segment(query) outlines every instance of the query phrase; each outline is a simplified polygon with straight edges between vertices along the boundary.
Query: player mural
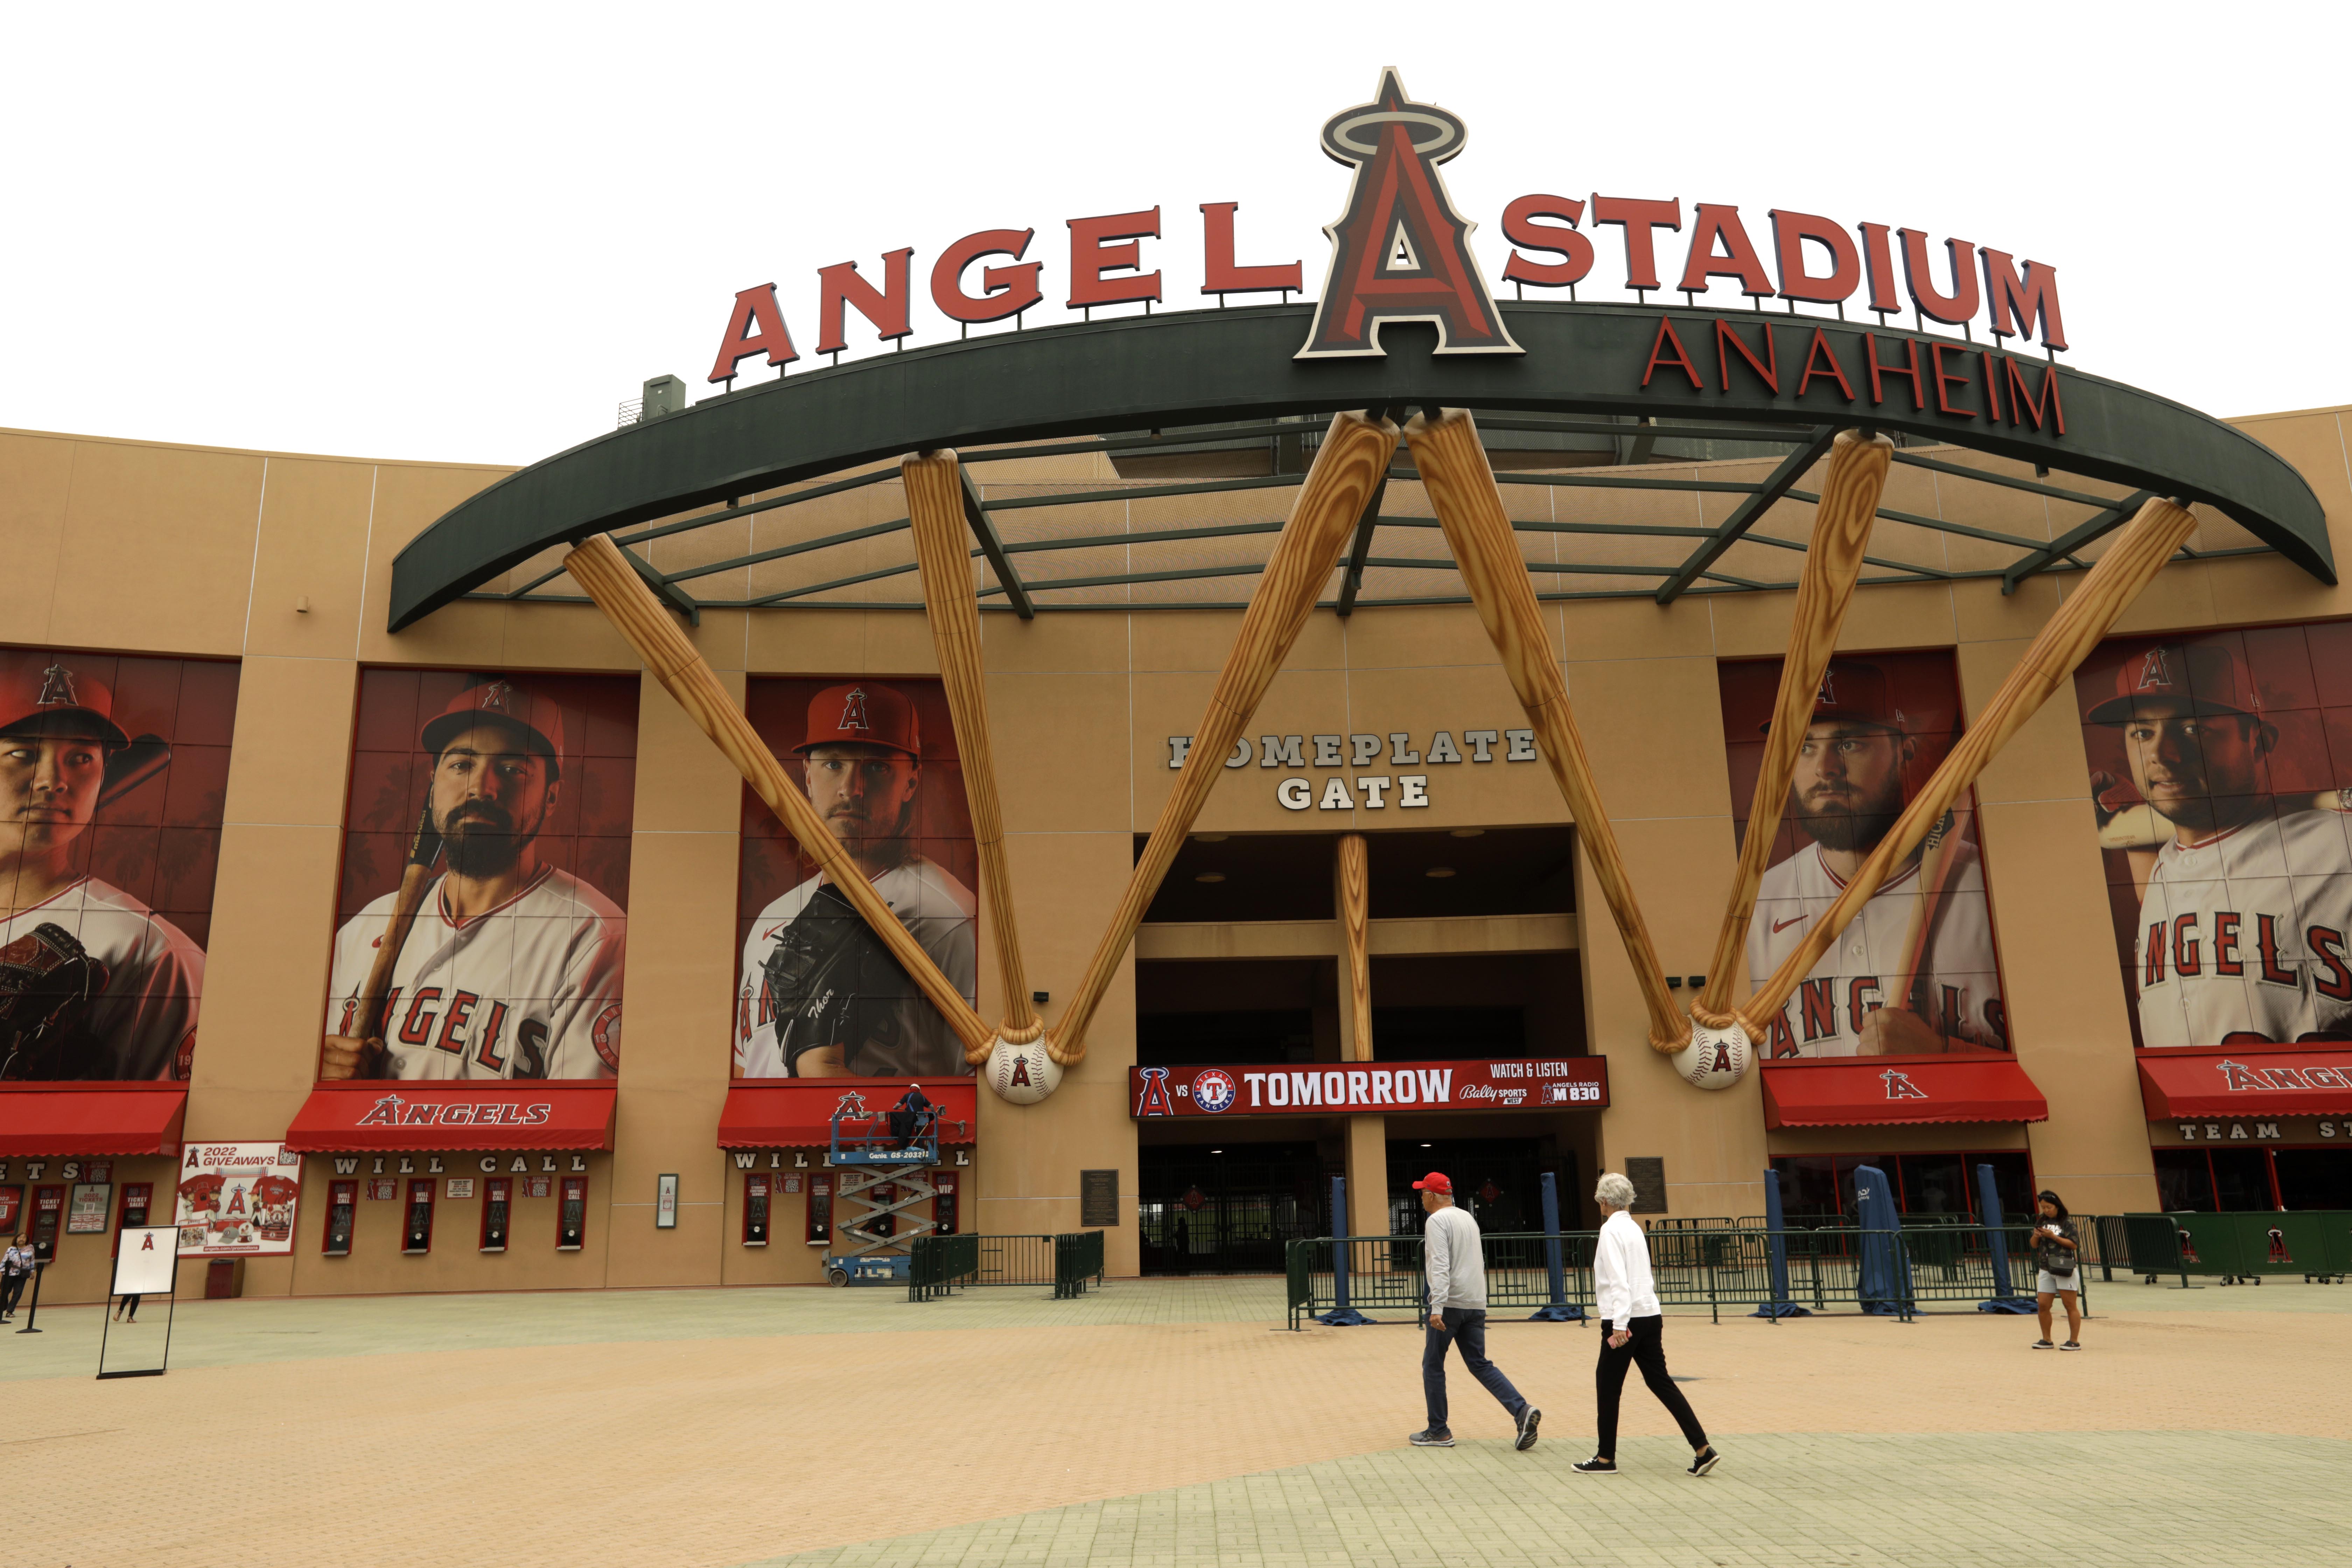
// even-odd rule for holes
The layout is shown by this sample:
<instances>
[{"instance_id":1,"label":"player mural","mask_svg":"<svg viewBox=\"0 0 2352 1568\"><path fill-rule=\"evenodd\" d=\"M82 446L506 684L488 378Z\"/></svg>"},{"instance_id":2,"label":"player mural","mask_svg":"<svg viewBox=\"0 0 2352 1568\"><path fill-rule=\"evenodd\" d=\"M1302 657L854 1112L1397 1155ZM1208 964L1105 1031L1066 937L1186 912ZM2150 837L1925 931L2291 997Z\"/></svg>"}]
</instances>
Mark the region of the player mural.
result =
<instances>
[{"instance_id":1,"label":"player mural","mask_svg":"<svg viewBox=\"0 0 2352 1568\"><path fill-rule=\"evenodd\" d=\"M90 655L52 649L0 649L0 1080L187 1079L196 1037L238 677L235 663Z\"/></svg>"},{"instance_id":2,"label":"player mural","mask_svg":"<svg viewBox=\"0 0 2352 1568\"><path fill-rule=\"evenodd\" d=\"M2156 1047L2352 1039L2352 626L2335 623L2215 632L2187 637L2113 639L2094 651L2075 675L2096 823L2106 862L2116 938L2138 1046Z\"/></svg>"},{"instance_id":3,"label":"player mural","mask_svg":"<svg viewBox=\"0 0 2352 1568\"><path fill-rule=\"evenodd\" d=\"M377 669L362 675L341 900L320 1068L320 1079L598 1079L618 1072L638 680L629 678Z\"/></svg>"},{"instance_id":4,"label":"player mural","mask_svg":"<svg viewBox=\"0 0 2352 1568\"><path fill-rule=\"evenodd\" d=\"M938 680L753 679L746 712L776 755L796 764L813 807L943 973L968 999L976 999L975 849L944 693ZM749 789L745 791L740 893L743 931L734 1037L734 1071L737 1077L934 1077L971 1074L960 1039L897 961Z\"/></svg>"},{"instance_id":5,"label":"player mural","mask_svg":"<svg viewBox=\"0 0 2352 1568\"><path fill-rule=\"evenodd\" d=\"M1767 1058L1913 1054L2008 1048L2008 1035L1971 794L1967 794L1919 852L1895 869L1771 1022L1759 1048ZM1746 961L1751 986L1769 975L1832 905L1850 877L1893 827L1913 791L1924 784L1957 741L1962 727L1955 667L1949 654L1939 652L1840 657L1829 664L1797 763L1774 855L1761 884L1747 938ZM1738 828L1752 797L1779 681L1780 660L1722 664L1719 679Z\"/></svg>"}]
</instances>

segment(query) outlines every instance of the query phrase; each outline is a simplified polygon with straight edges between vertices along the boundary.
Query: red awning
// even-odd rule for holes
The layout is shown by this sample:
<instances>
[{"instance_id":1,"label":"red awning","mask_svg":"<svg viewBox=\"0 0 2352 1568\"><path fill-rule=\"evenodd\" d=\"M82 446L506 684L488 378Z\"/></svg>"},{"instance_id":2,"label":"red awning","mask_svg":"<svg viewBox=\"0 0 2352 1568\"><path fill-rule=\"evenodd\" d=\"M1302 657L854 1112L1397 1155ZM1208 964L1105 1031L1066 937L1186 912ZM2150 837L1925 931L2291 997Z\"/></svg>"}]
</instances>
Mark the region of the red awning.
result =
<instances>
[{"instance_id":1,"label":"red awning","mask_svg":"<svg viewBox=\"0 0 2352 1568\"><path fill-rule=\"evenodd\" d=\"M845 1104L854 1114L884 1115L915 1080L805 1079L735 1081L730 1088L719 1128L718 1146L730 1149L830 1148L833 1115ZM940 1133L943 1143L968 1144L976 1142L977 1083L970 1079L946 1082L924 1080L924 1094L940 1109ZM861 1121L854 1124L862 1131L870 1124Z\"/></svg>"},{"instance_id":2,"label":"red awning","mask_svg":"<svg viewBox=\"0 0 2352 1568\"><path fill-rule=\"evenodd\" d=\"M610 1150L617 1088L611 1082L462 1080L373 1081L316 1086L286 1135L289 1149L299 1152L463 1151L552 1150Z\"/></svg>"},{"instance_id":3,"label":"red awning","mask_svg":"<svg viewBox=\"0 0 2352 1568\"><path fill-rule=\"evenodd\" d=\"M2221 1050L2145 1049L2137 1054L2145 1110L2149 1120L2221 1116L2334 1115L2352 1113L2352 1043L2276 1047L2260 1044Z\"/></svg>"},{"instance_id":4,"label":"red awning","mask_svg":"<svg viewBox=\"0 0 2352 1568\"><path fill-rule=\"evenodd\" d=\"M1946 1057L1847 1058L1773 1062L1761 1065L1769 1128L1979 1122L2040 1121L2048 1119L2048 1103L2021 1066L2009 1056L1990 1052Z\"/></svg>"},{"instance_id":5,"label":"red awning","mask_svg":"<svg viewBox=\"0 0 2352 1568\"><path fill-rule=\"evenodd\" d=\"M0 1157L123 1156L178 1152L188 1091L183 1086L145 1083L72 1083L68 1084L11 1084L0 1090Z\"/></svg>"}]
</instances>

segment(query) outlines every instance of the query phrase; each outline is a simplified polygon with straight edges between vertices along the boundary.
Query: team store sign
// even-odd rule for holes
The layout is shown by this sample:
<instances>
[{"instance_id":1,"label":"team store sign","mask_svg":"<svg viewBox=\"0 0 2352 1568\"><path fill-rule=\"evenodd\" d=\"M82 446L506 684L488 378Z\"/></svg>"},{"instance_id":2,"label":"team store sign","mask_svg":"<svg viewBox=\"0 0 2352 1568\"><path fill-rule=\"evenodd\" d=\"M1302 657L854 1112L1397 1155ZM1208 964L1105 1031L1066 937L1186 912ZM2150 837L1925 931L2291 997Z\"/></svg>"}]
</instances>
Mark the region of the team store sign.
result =
<instances>
[{"instance_id":1,"label":"team store sign","mask_svg":"<svg viewBox=\"0 0 2352 1568\"><path fill-rule=\"evenodd\" d=\"M1254 742L1246 736L1238 738L1223 763L1229 771L1249 767L1294 771L1275 784L1276 802L1290 811L1402 808L1412 809L1430 806L1430 772L1370 773L1363 770L1383 763L1396 769L1539 761L1533 729L1464 730L1458 745L1453 731L1437 731L1419 748L1412 732L1265 735ZM1169 769L1181 770L1192 743L1192 735L1168 735ZM1303 774L1308 770L1348 770L1353 779L1332 774L1317 781Z\"/></svg>"}]
</instances>

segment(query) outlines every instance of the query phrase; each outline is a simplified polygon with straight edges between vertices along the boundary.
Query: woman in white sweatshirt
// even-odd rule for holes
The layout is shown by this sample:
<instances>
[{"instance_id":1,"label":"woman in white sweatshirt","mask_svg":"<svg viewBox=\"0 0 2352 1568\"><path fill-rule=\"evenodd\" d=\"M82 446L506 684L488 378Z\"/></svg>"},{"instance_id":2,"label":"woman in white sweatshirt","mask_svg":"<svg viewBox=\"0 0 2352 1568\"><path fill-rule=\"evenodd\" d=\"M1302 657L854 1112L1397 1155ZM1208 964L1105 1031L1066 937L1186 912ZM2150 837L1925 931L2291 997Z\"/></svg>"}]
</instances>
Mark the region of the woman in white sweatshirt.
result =
<instances>
[{"instance_id":1,"label":"woman in white sweatshirt","mask_svg":"<svg viewBox=\"0 0 2352 1568\"><path fill-rule=\"evenodd\" d=\"M1675 1418L1695 1453L1687 1473L1696 1478L1707 1475L1720 1459L1688 1403L1668 1373L1662 1346L1662 1311L1656 1295L1644 1232L1627 1212L1635 1199L1632 1182L1620 1173L1601 1174L1593 1195L1605 1218L1596 1242L1593 1268L1596 1305L1603 1338L1596 1372L1598 1441L1595 1458L1571 1467L1581 1475L1615 1475L1615 1450L1622 1392L1629 1364L1639 1364L1647 1387Z\"/></svg>"}]
</instances>

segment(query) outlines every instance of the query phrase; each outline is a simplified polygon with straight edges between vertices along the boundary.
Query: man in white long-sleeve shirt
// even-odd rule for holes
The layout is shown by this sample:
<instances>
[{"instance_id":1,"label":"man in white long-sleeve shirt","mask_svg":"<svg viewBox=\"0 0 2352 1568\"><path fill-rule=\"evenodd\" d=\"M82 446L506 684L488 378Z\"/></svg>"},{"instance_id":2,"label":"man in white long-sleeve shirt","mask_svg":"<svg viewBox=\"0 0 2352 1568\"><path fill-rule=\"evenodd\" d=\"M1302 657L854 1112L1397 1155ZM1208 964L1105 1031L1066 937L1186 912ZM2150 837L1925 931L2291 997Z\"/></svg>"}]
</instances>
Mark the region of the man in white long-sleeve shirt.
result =
<instances>
[{"instance_id":1,"label":"man in white long-sleeve shirt","mask_svg":"<svg viewBox=\"0 0 2352 1568\"><path fill-rule=\"evenodd\" d=\"M1504 1405L1517 1425L1516 1449L1526 1450L1535 1444L1541 1413L1519 1394L1506 1375L1486 1356L1484 1340L1486 1300L1480 1231L1473 1216L1454 1206L1450 1178L1434 1172L1412 1184L1428 1215L1423 1237L1427 1281L1427 1319L1423 1371L1429 1424L1409 1437L1415 1447L1453 1447L1455 1441L1449 1428L1444 1360L1449 1344L1458 1345L1465 1364L1475 1378Z\"/></svg>"},{"instance_id":2,"label":"man in white long-sleeve shirt","mask_svg":"<svg viewBox=\"0 0 2352 1568\"><path fill-rule=\"evenodd\" d=\"M1675 1418L1695 1453L1687 1474L1706 1476L1719 1460L1695 1413L1667 1372L1662 1346L1663 1313L1656 1294L1644 1233L1628 1212L1635 1198L1632 1182L1620 1173L1602 1174L1593 1195L1605 1218L1595 1243L1593 1274L1596 1305L1603 1338L1596 1372L1598 1443L1594 1458L1571 1467L1580 1475L1616 1475L1615 1448L1621 1396L1628 1364L1639 1363L1646 1385Z\"/></svg>"}]
</instances>

